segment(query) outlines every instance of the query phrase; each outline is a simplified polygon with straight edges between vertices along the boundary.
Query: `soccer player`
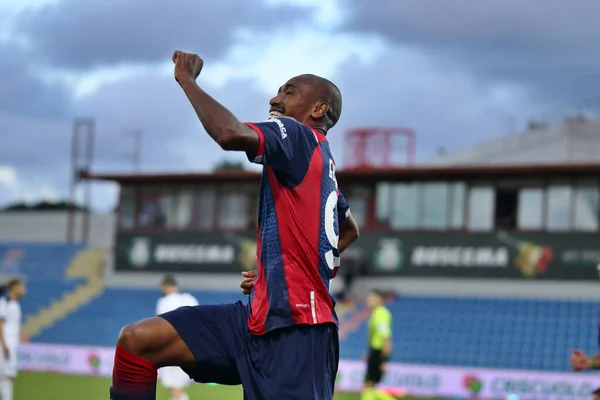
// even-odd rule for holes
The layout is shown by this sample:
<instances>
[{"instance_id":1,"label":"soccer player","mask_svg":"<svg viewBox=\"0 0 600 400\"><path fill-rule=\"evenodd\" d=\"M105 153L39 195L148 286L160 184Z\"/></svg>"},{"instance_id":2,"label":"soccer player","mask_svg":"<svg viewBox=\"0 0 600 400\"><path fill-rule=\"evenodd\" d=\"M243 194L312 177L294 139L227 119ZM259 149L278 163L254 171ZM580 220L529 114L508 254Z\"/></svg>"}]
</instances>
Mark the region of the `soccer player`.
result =
<instances>
[{"instance_id":1,"label":"soccer player","mask_svg":"<svg viewBox=\"0 0 600 400\"><path fill-rule=\"evenodd\" d=\"M371 313L368 325L368 344L369 350L367 358L367 368L364 386L361 396L361 400L394 400L395 398L380 390L376 390L376 386L381 380L385 371L386 364L391 354L392 346L391 342L392 334L392 317L390 312L384 305L385 294L378 290L371 290L367 297L367 307L371 309Z\"/></svg>"},{"instance_id":2,"label":"soccer player","mask_svg":"<svg viewBox=\"0 0 600 400\"><path fill-rule=\"evenodd\" d=\"M2 347L2 351L0 355L0 392L3 400L13 400L13 389L14 381L17 375L18 348L21 340L21 323L22 317L20 304L19 302L26 293L26 288L24 282L20 279L16 278L8 281L5 294L0 299L0 343Z\"/></svg>"},{"instance_id":3,"label":"soccer player","mask_svg":"<svg viewBox=\"0 0 600 400\"><path fill-rule=\"evenodd\" d=\"M249 304L203 305L182 308L126 326L121 332L117 341L111 391L111 400L155 400L156 368L167 366L180 366L197 382L243 385L245 400L332 400L339 359L338 327L333 300L329 293L329 284L339 264L339 256L359 235L347 203L337 188L334 161L325 135L337 122L341 112L341 95L339 89L328 80L312 75L300 75L286 82L270 102L270 120L254 124L244 124L197 85L196 80L204 63L198 56L177 51L173 55L175 78L187 96L206 132L225 150L244 151L250 161L263 165L260 194L257 257L257 271Z\"/></svg>"},{"instance_id":4,"label":"soccer player","mask_svg":"<svg viewBox=\"0 0 600 400\"><path fill-rule=\"evenodd\" d=\"M194 306L198 305L197 299L192 295L188 293L181 293L175 278L171 275L166 275L163 279L161 286L163 296L157 301L156 314L159 315L172 311L185 306ZM187 374L181 368L172 366L162 368L161 375L161 381L164 387L168 388L170 395L170 400L190 400L185 390L189 386L190 380Z\"/></svg>"}]
</instances>

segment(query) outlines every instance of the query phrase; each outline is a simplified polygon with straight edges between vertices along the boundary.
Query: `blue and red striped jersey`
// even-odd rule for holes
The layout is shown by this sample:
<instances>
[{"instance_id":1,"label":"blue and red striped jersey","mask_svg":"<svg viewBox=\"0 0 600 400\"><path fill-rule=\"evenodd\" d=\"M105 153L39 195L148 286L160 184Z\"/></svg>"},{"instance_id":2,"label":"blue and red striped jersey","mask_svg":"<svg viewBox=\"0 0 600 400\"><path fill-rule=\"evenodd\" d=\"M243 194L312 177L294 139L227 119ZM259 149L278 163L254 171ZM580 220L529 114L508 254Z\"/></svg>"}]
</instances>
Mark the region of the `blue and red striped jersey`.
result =
<instances>
[{"instance_id":1,"label":"blue and red striped jersey","mask_svg":"<svg viewBox=\"0 0 600 400\"><path fill-rule=\"evenodd\" d=\"M335 303L329 292L329 284L339 266L338 238L340 218L346 218L349 214L349 206L338 188L335 172L335 164L328 142L323 134L289 117L278 117L262 123L247 124L258 133L260 144L257 154L247 155L251 161L263 165L259 203L257 251L257 273L250 303L251 313L248 324L251 334L260 335L278 328L299 324L338 323L334 308Z\"/></svg>"}]
</instances>

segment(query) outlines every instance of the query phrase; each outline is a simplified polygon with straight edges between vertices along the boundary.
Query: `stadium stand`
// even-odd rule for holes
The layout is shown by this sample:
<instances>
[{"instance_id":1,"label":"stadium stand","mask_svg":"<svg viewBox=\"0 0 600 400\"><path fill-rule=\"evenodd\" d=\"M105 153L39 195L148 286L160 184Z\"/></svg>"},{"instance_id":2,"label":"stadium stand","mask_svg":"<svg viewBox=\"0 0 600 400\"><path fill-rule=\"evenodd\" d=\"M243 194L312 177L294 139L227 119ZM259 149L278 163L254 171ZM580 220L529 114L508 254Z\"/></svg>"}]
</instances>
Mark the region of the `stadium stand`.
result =
<instances>
[{"instance_id":1,"label":"stadium stand","mask_svg":"<svg viewBox=\"0 0 600 400\"><path fill-rule=\"evenodd\" d=\"M158 289L125 289L109 288L89 303L77 309L66 318L59 321L51 327L43 331L36 340L40 342L77 345L88 345L113 346L120 329L128 323L155 315L156 303L160 293ZM190 291L198 300L202 304L215 304L235 302L239 300L246 301L246 297L239 292L230 291L226 292L216 291Z\"/></svg>"},{"instance_id":2,"label":"stadium stand","mask_svg":"<svg viewBox=\"0 0 600 400\"><path fill-rule=\"evenodd\" d=\"M590 349L596 347L595 321L600 311L600 301L489 298L432 297L412 295L399 297L389 303L394 319L394 361L419 364L561 371L569 370L568 359L570 348ZM105 253L87 250L84 245L5 243L0 245L0 275L5 276L19 275L26 277L29 291L23 302L23 308L26 330L36 342L88 345L112 346L121 327L132 321L154 315L159 289L145 289L105 288L100 269ZM338 311L341 321L341 355L347 359L362 359L365 349L367 312L361 302L339 304ZM202 304L217 304L240 300L245 301L245 297L236 291L192 291Z\"/></svg>"},{"instance_id":3,"label":"stadium stand","mask_svg":"<svg viewBox=\"0 0 600 400\"><path fill-rule=\"evenodd\" d=\"M403 296L389 303L394 319L394 362L456 366L568 371L569 350L573 348L593 348L597 344L594 323L600 310L600 302L595 301L430 297L418 296ZM49 343L112 346L121 327L132 321L154 315L159 290L125 289L110 288L89 303L81 307L40 334L36 341ZM365 351L367 313L361 303L343 306L341 330L341 354L344 359L362 359ZM237 292L192 291L202 304L215 304L243 300L244 296Z\"/></svg>"},{"instance_id":4,"label":"stadium stand","mask_svg":"<svg viewBox=\"0 0 600 400\"><path fill-rule=\"evenodd\" d=\"M564 371L570 370L568 363L570 350L574 348L593 349L597 347L597 334L595 325L600 309L600 301L487 298L465 298L410 296L404 296L388 304L393 315L394 333L394 362L455 366ZM341 343L341 354L348 359L359 359L363 357L366 337L366 326L363 322L358 329L348 334ZM360 313L360 307L355 312Z\"/></svg>"},{"instance_id":5,"label":"stadium stand","mask_svg":"<svg viewBox=\"0 0 600 400\"><path fill-rule=\"evenodd\" d=\"M103 281L101 277L101 270L104 258L104 252L86 250L84 245L78 244L38 244L16 243L1 243L0 248L0 275L5 278L12 276L20 276L26 279L28 292L22 302L24 325L23 332L29 336L35 336L42 330L89 300L103 289Z\"/></svg>"},{"instance_id":6,"label":"stadium stand","mask_svg":"<svg viewBox=\"0 0 600 400\"><path fill-rule=\"evenodd\" d=\"M84 246L76 245L56 245L52 244L36 245L20 243L0 244L0 258L2 265L2 271L4 276L20 275L26 278L29 292L22 305L23 314L26 318L60 297L65 292L73 290L82 280L77 278L65 279L64 275L65 269L71 258Z\"/></svg>"}]
</instances>

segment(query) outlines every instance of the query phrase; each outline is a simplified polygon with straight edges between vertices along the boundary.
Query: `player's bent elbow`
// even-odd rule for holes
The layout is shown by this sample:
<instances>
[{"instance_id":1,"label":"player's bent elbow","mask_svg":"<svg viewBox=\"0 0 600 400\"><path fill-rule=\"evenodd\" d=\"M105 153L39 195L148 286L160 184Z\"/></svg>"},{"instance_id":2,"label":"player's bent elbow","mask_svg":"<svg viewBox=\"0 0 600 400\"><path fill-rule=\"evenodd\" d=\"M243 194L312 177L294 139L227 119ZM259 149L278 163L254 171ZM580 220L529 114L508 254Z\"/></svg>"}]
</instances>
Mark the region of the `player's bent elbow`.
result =
<instances>
[{"instance_id":1,"label":"player's bent elbow","mask_svg":"<svg viewBox=\"0 0 600 400\"><path fill-rule=\"evenodd\" d=\"M239 150L239 146L240 138L236 131L226 131L225 133L219 136L217 142L222 149L228 151Z\"/></svg>"}]
</instances>

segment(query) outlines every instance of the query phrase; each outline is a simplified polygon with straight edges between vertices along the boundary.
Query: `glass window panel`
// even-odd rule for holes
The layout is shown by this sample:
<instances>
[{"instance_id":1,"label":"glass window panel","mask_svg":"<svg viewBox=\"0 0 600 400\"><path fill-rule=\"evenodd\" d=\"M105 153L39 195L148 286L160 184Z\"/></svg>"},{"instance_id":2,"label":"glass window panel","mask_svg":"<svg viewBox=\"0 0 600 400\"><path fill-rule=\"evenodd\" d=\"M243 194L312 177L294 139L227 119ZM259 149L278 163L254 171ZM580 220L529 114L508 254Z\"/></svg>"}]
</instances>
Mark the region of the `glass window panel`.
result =
<instances>
[{"instance_id":1,"label":"glass window panel","mask_svg":"<svg viewBox=\"0 0 600 400\"><path fill-rule=\"evenodd\" d=\"M539 188L524 188L519 191L518 218L518 229L543 229L543 190Z\"/></svg>"},{"instance_id":2,"label":"glass window panel","mask_svg":"<svg viewBox=\"0 0 600 400\"><path fill-rule=\"evenodd\" d=\"M409 184L394 184L391 189L392 208L391 211L390 226L395 229L412 229L416 228L419 214L418 193L419 187L417 184L411 183Z\"/></svg>"},{"instance_id":3,"label":"glass window panel","mask_svg":"<svg viewBox=\"0 0 600 400\"><path fill-rule=\"evenodd\" d=\"M348 203L353 217L359 228L363 228L366 220L367 206L367 199L363 196L359 196L361 195L355 196L352 195L345 199L349 202Z\"/></svg>"},{"instance_id":4,"label":"glass window panel","mask_svg":"<svg viewBox=\"0 0 600 400\"><path fill-rule=\"evenodd\" d=\"M449 223L449 227L454 229L458 229L463 228L464 224L464 215L466 192L466 185L461 182L456 183L452 183L450 192L451 198L451 209L449 215L450 219Z\"/></svg>"},{"instance_id":5,"label":"glass window panel","mask_svg":"<svg viewBox=\"0 0 600 400\"><path fill-rule=\"evenodd\" d=\"M121 187L120 193L119 210L119 229L130 229L134 228L135 224L135 189L126 187Z\"/></svg>"},{"instance_id":6,"label":"glass window panel","mask_svg":"<svg viewBox=\"0 0 600 400\"><path fill-rule=\"evenodd\" d=\"M381 222L388 222L390 217L391 205L391 184L386 182L383 182L376 185L376 202L375 211L377 220ZM352 204L349 205L352 207Z\"/></svg>"},{"instance_id":7,"label":"glass window panel","mask_svg":"<svg viewBox=\"0 0 600 400\"><path fill-rule=\"evenodd\" d=\"M473 187L469 192L468 228L469 230L476 231L487 231L491 230L493 226L494 206L494 192L492 188L488 187Z\"/></svg>"},{"instance_id":8,"label":"glass window panel","mask_svg":"<svg viewBox=\"0 0 600 400\"><path fill-rule=\"evenodd\" d=\"M246 193L225 193L220 200L219 225L221 228L228 229L243 229L247 228L249 224L247 211L248 209L248 197Z\"/></svg>"},{"instance_id":9,"label":"glass window panel","mask_svg":"<svg viewBox=\"0 0 600 400\"><path fill-rule=\"evenodd\" d=\"M436 182L434 183L426 183L422 184L422 193L423 213L421 226L424 228L443 229L447 227L448 205L448 183Z\"/></svg>"},{"instance_id":10,"label":"glass window panel","mask_svg":"<svg viewBox=\"0 0 600 400\"><path fill-rule=\"evenodd\" d=\"M216 200L216 192L212 189L206 188L204 189L200 189L195 192L193 209L194 219L193 226L198 229L205 230L213 229Z\"/></svg>"},{"instance_id":11,"label":"glass window panel","mask_svg":"<svg viewBox=\"0 0 600 400\"><path fill-rule=\"evenodd\" d=\"M165 226L170 229L177 228L177 210L179 201L179 197L177 192L173 189L169 188L164 188L162 194L160 198L160 204L164 217L165 222Z\"/></svg>"},{"instance_id":12,"label":"glass window panel","mask_svg":"<svg viewBox=\"0 0 600 400\"><path fill-rule=\"evenodd\" d=\"M142 190L138 212L138 226L143 227L164 227L166 219L165 213L163 208L162 199L163 194L159 188L144 188Z\"/></svg>"},{"instance_id":13,"label":"glass window panel","mask_svg":"<svg viewBox=\"0 0 600 400\"><path fill-rule=\"evenodd\" d=\"M598 231L598 225L599 194L597 185L588 184L588 185L581 184L576 186L575 190L574 207L574 228L578 230L591 231Z\"/></svg>"},{"instance_id":14,"label":"glass window panel","mask_svg":"<svg viewBox=\"0 0 600 400\"><path fill-rule=\"evenodd\" d=\"M571 212L570 209L572 194L572 188L566 185L555 185L548 187L547 193L547 210L546 221L548 230L568 230L570 227L570 216Z\"/></svg>"}]
</instances>

